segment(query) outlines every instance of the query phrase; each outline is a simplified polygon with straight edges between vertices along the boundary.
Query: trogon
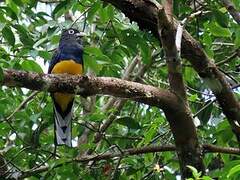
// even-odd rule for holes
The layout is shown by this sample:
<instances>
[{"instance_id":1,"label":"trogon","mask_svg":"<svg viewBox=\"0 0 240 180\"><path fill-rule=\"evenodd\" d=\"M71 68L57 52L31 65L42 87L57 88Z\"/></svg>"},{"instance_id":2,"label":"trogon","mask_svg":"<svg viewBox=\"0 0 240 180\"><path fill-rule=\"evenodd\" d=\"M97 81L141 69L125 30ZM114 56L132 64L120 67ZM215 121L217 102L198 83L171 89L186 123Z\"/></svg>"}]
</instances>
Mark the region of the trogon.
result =
<instances>
[{"instance_id":1,"label":"trogon","mask_svg":"<svg viewBox=\"0 0 240 180\"><path fill-rule=\"evenodd\" d=\"M83 72L83 48L81 38L81 34L77 29L71 28L62 32L58 48L56 50L53 56L49 66L48 73L55 74L64 74L81 75ZM55 141L56 145L66 145L70 147L72 146L71 139L72 141L72 114L74 98L74 94L65 93L59 92L50 93L53 100L54 108L54 119L55 137Z\"/></svg>"}]
</instances>

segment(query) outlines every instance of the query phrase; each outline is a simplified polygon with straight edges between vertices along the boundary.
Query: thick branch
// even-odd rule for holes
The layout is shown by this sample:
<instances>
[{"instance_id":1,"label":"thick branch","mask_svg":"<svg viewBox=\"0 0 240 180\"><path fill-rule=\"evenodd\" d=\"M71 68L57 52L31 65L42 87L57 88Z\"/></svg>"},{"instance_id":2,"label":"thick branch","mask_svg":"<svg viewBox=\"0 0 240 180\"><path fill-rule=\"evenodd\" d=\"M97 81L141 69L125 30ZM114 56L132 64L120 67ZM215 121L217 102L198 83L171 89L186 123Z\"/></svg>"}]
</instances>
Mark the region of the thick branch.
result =
<instances>
[{"instance_id":1,"label":"thick branch","mask_svg":"<svg viewBox=\"0 0 240 180\"><path fill-rule=\"evenodd\" d=\"M177 109L176 105L178 102L176 96L172 93L166 90L161 89L151 86L129 81L119 79L115 78L105 77L76 76L66 75L41 74L12 70L4 70L4 74L3 81L1 84L9 87L24 87L33 90L55 92L65 92L79 94L83 96L89 96L97 94L107 95L111 95L117 97L126 98L153 106L156 106L163 109Z\"/></svg>"},{"instance_id":2,"label":"thick branch","mask_svg":"<svg viewBox=\"0 0 240 180\"><path fill-rule=\"evenodd\" d=\"M227 117L230 124L231 124L232 128L237 135L240 135L240 128L235 122L237 121L239 125L240 123L240 106L223 74L219 71L215 64L209 59L197 41L184 29L183 35L182 46L182 56L190 61L194 69L196 70L200 77L202 77L209 87L214 93L219 103L222 108L224 113ZM141 29L150 30L153 34L153 35L159 39L157 22L159 9L162 9L162 6L155 1L151 0L101 0L110 3L120 10L132 21L136 21ZM178 25L178 21L174 20L174 29L176 30Z\"/></svg>"},{"instance_id":3,"label":"thick branch","mask_svg":"<svg viewBox=\"0 0 240 180\"><path fill-rule=\"evenodd\" d=\"M181 172L183 180L184 179L192 176L192 172L190 170L187 166L188 165L194 166L196 168L200 171L204 173L204 167L201 153L197 137L195 126L193 120L187 100L185 87L182 75L181 59L178 55L177 49L175 43L175 32L172 25L172 0L168 0L165 4L165 9L167 6L167 12L162 9L159 10L158 19L158 26L162 44L164 51L165 51L168 68L168 76L171 90L177 94L181 102L178 106L180 110L175 113L170 110L164 111L171 128L175 141L180 164ZM167 17L166 13L171 16Z\"/></svg>"},{"instance_id":4,"label":"thick branch","mask_svg":"<svg viewBox=\"0 0 240 180\"><path fill-rule=\"evenodd\" d=\"M240 25L240 12L238 12L234 6L234 4L229 0L221 0L223 4L228 11L236 22Z\"/></svg>"}]
</instances>

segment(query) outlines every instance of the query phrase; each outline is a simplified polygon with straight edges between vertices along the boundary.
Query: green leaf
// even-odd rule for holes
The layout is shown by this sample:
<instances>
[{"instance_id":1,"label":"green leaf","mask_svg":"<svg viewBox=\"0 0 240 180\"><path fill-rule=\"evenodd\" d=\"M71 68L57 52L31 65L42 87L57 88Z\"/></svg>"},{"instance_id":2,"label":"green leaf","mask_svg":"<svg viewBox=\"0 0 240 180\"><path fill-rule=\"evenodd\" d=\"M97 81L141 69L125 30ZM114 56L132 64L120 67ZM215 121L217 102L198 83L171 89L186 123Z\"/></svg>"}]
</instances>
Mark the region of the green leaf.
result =
<instances>
[{"instance_id":1,"label":"green leaf","mask_svg":"<svg viewBox=\"0 0 240 180\"><path fill-rule=\"evenodd\" d=\"M84 53L83 57L84 61L84 69L90 68L92 70L97 74L101 71L102 67L101 65L97 63L96 58L95 56L94 58L85 53Z\"/></svg>"},{"instance_id":2,"label":"green leaf","mask_svg":"<svg viewBox=\"0 0 240 180\"><path fill-rule=\"evenodd\" d=\"M34 43L33 47L36 48L40 46L44 43L48 41L48 39L49 38L45 37L40 39Z\"/></svg>"},{"instance_id":3,"label":"green leaf","mask_svg":"<svg viewBox=\"0 0 240 180\"><path fill-rule=\"evenodd\" d=\"M211 24L210 22L209 29L210 31L214 36L219 37L231 37L231 33L229 29L228 28L224 28L220 26L213 22Z\"/></svg>"},{"instance_id":4,"label":"green leaf","mask_svg":"<svg viewBox=\"0 0 240 180\"><path fill-rule=\"evenodd\" d=\"M26 30L24 26L20 25L15 25L12 27L16 28L17 32L18 31L20 38L20 40L25 46L29 47L33 48L32 47L34 43L33 39L32 38L28 32L28 30Z\"/></svg>"},{"instance_id":5,"label":"green leaf","mask_svg":"<svg viewBox=\"0 0 240 180\"><path fill-rule=\"evenodd\" d=\"M98 48L94 47L84 47L84 52L90 55L98 56L102 56L103 55L102 51Z\"/></svg>"},{"instance_id":6,"label":"green leaf","mask_svg":"<svg viewBox=\"0 0 240 180\"><path fill-rule=\"evenodd\" d=\"M64 0L66 1L63 1L56 6L52 13L52 16L55 18L59 17L65 13L63 12L67 12L66 11L69 7L70 1L68 0Z\"/></svg>"},{"instance_id":7,"label":"green leaf","mask_svg":"<svg viewBox=\"0 0 240 180\"><path fill-rule=\"evenodd\" d=\"M47 51L38 51L38 55L44 59L44 60L48 60L51 59L52 56L51 53L50 53Z\"/></svg>"},{"instance_id":8,"label":"green leaf","mask_svg":"<svg viewBox=\"0 0 240 180\"><path fill-rule=\"evenodd\" d=\"M40 117L42 113L36 113L38 114L34 114L29 117L31 121L33 121L35 124Z\"/></svg>"},{"instance_id":9,"label":"green leaf","mask_svg":"<svg viewBox=\"0 0 240 180\"><path fill-rule=\"evenodd\" d=\"M197 115L198 117L201 121L203 125L206 125L206 122L207 124L211 116L214 105L213 107L213 102L212 104L210 99L210 101L208 101L203 105L206 106L206 105L208 106L204 108L206 109L204 109ZM199 110L203 107L201 106Z\"/></svg>"},{"instance_id":10,"label":"green leaf","mask_svg":"<svg viewBox=\"0 0 240 180\"><path fill-rule=\"evenodd\" d=\"M208 35L210 34L205 32L203 35L203 41L204 45L209 46L207 47L211 47L212 43L212 39L210 35Z\"/></svg>"},{"instance_id":11,"label":"green leaf","mask_svg":"<svg viewBox=\"0 0 240 180\"><path fill-rule=\"evenodd\" d=\"M97 112L93 113L85 118L88 120L98 122L98 121L102 121L107 118L105 114L101 112Z\"/></svg>"},{"instance_id":12,"label":"green leaf","mask_svg":"<svg viewBox=\"0 0 240 180\"><path fill-rule=\"evenodd\" d=\"M15 37L11 29L11 28L6 25L2 30L2 35L5 40L10 44L8 45L14 46L15 44Z\"/></svg>"},{"instance_id":13,"label":"green leaf","mask_svg":"<svg viewBox=\"0 0 240 180\"><path fill-rule=\"evenodd\" d=\"M219 25L225 28L229 27L228 26L229 20L227 14L225 14L218 10L213 10L213 13L216 20Z\"/></svg>"},{"instance_id":14,"label":"green leaf","mask_svg":"<svg viewBox=\"0 0 240 180\"><path fill-rule=\"evenodd\" d=\"M232 0L232 1L237 9L239 10L240 8L240 0Z\"/></svg>"},{"instance_id":15,"label":"green leaf","mask_svg":"<svg viewBox=\"0 0 240 180\"><path fill-rule=\"evenodd\" d=\"M140 39L139 44L141 52L142 60L144 64L149 64L150 62L151 54L150 49L146 41L143 40L142 42Z\"/></svg>"},{"instance_id":16,"label":"green leaf","mask_svg":"<svg viewBox=\"0 0 240 180\"><path fill-rule=\"evenodd\" d=\"M189 98L188 96L188 100L193 102L197 100L198 100L198 95L196 94L192 94Z\"/></svg>"},{"instance_id":17,"label":"green leaf","mask_svg":"<svg viewBox=\"0 0 240 180\"><path fill-rule=\"evenodd\" d=\"M211 177L207 176L203 176L202 179L203 180L213 180Z\"/></svg>"},{"instance_id":18,"label":"green leaf","mask_svg":"<svg viewBox=\"0 0 240 180\"><path fill-rule=\"evenodd\" d=\"M101 3L97 1L97 2L94 3L91 7L87 14L87 18L89 22L92 22L96 13L101 7Z\"/></svg>"},{"instance_id":19,"label":"green leaf","mask_svg":"<svg viewBox=\"0 0 240 180\"><path fill-rule=\"evenodd\" d=\"M187 166L192 172L193 176L195 179L199 179L201 175L201 172L198 172L196 168L192 166L188 165Z\"/></svg>"},{"instance_id":20,"label":"green leaf","mask_svg":"<svg viewBox=\"0 0 240 180\"><path fill-rule=\"evenodd\" d=\"M6 0L6 3L9 8L17 15L18 15L20 11L18 7L14 2L13 0Z\"/></svg>"},{"instance_id":21,"label":"green leaf","mask_svg":"<svg viewBox=\"0 0 240 180\"><path fill-rule=\"evenodd\" d=\"M100 7L99 12L100 19L102 23L106 23L109 19L107 8L101 8Z\"/></svg>"},{"instance_id":22,"label":"green leaf","mask_svg":"<svg viewBox=\"0 0 240 180\"><path fill-rule=\"evenodd\" d=\"M15 4L19 6L23 6L24 5L22 1L23 0L12 0Z\"/></svg>"},{"instance_id":23,"label":"green leaf","mask_svg":"<svg viewBox=\"0 0 240 180\"><path fill-rule=\"evenodd\" d=\"M24 60L21 64L22 69L26 71L31 71L39 73L42 73L43 71L39 64L38 65L35 61L29 60Z\"/></svg>"},{"instance_id":24,"label":"green leaf","mask_svg":"<svg viewBox=\"0 0 240 180\"><path fill-rule=\"evenodd\" d=\"M238 48L240 47L240 27L236 29L235 34L235 38L234 43L237 49Z\"/></svg>"},{"instance_id":25,"label":"green leaf","mask_svg":"<svg viewBox=\"0 0 240 180\"><path fill-rule=\"evenodd\" d=\"M0 21L1 23L5 23L6 21L5 16L4 18L4 13L0 8Z\"/></svg>"},{"instance_id":26,"label":"green leaf","mask_svg":"<svg viewBox=\"0 0 240 180\"><path fill-rule=\"evenodd\" d=\"M124 117L122 117L115 120L116 123L126 126L129 128L134 129L140 129L141 127L139 123L134 119L132 117L126 116Z\"/></svg>"},{"instance_id":27,"label":"green leaf","mask_svg":"<svg viewBox=\"0 0 240 180\"><path fill-rule=\"evenodd\" d=\"M229 178L237 173L239 173L240 171L240 165L237 165L232 168L230 170L227 176Z\"/></svg>"}]
</instances>

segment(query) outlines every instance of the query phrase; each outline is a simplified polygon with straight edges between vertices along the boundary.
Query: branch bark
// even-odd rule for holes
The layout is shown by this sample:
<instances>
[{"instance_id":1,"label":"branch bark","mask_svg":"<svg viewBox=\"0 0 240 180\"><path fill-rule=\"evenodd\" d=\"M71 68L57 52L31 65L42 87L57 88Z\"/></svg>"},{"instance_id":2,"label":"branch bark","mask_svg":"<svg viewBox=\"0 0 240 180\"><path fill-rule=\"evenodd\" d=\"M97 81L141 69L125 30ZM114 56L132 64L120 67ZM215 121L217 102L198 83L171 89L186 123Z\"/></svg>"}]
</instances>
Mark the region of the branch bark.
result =
<instances>
[{"instance_id":1,"label":"branch bark","mask_svg":"<svg viewBox=\"0 0 240 180\"><path fill-rule=\"evenodd\" d=\"M177 110L177 106L178 100L174 94L166 90L165 90L151 86L129 81L123 80L117 78L103 77L77 76L67 75L39 74L31 72L27 72L14 70L4 70L3 76L3 80L0 84L10 87L24 87L33 90L55 92L62 92L73 93L78 94L84 96L89 96L97 94L108 95L112 95L112 96L130 99L135 101L147 104L152 106L156 106L162 109L169 109Z\"/></svg>"},{"instance_id":2,"label":"branch bark","mask_svg":"<svg viewBox=\"0 0 240 180\"><path fill-rule=\"evenodd\" d=\"M231 15L236 22L240 25L240 12L238 12L234 6L234 4L229 0L221 0L222 3Z\"/></svg>"},{"instance_id":3,"label":"branch bark","mask_svg":"<svg viewBox=\"0 0 240 180\"><path fill-rule=\"evenodd\" d=\"M164 111L165 113L174 137L178 156L182 175L182 179L192 176L192 171L186 166L190 165L196 168L203 173L205 171L202 158L201 149L199 145L196 131L195 127L189 106L187 101L186 90L183 79L182 74L182 70L181 59L178 55L178 52L175 43L175 32L173 28L172 13L172 0L165 1L164 9L159 9L158 18L158 28L159 34L161 38L162 46L165 52L167 65L168 65L168 77L170 85L170 89L175 93L181 102L178 106L179 109L177 117L171 110Z\"/></svg>"},{"instance_id":4,"label":"branch bark","mask_svg":"<svg viewBox=\"0 0 240 180\"><path fill-rule=\"evenodd\" d=\"M189 60L193 67L199 75L206 83L216 96L217 100L222 108L223 112L226 116L232 128L234 133L240 138L240 105L234 95L232 91L230 86L226 80L224 76L218 69L215 64L211 61L203 50L198 42L184 29L182 43L182 57L183 57ZM157 1L149 0L101 0L110 3L123 12L130 20L138 23L140 29L144 29L151 32L156 38L160 39L158 32L157 20L158 18L158 12L162 7ZM177 20L173 18L174 22L173 27L174 31L176 31L178 24Z\"/></svg>"}]
</instances>

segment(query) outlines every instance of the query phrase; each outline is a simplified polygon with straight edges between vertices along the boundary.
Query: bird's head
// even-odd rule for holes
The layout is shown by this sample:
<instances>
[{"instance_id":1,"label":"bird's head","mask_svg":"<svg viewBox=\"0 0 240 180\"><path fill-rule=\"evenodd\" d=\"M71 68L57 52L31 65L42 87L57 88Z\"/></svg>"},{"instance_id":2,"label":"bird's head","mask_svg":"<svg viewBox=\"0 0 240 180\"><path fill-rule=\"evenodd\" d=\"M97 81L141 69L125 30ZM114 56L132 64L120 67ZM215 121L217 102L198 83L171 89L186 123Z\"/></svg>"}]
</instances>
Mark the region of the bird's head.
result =
<instances>
[{"instance_id":1,"label":"bird's head","mask_svg":"<svg viewBox=\"0 0 240 180\"><path fill-rule=\"evenodd\" d=\"M82 37L84 36L83 33L79 32L78 30L73 28L68 28L70 29L67 29L62 32L60 42L76 42L80 44L82 44Z\"/></svg>"}]
</instances>

